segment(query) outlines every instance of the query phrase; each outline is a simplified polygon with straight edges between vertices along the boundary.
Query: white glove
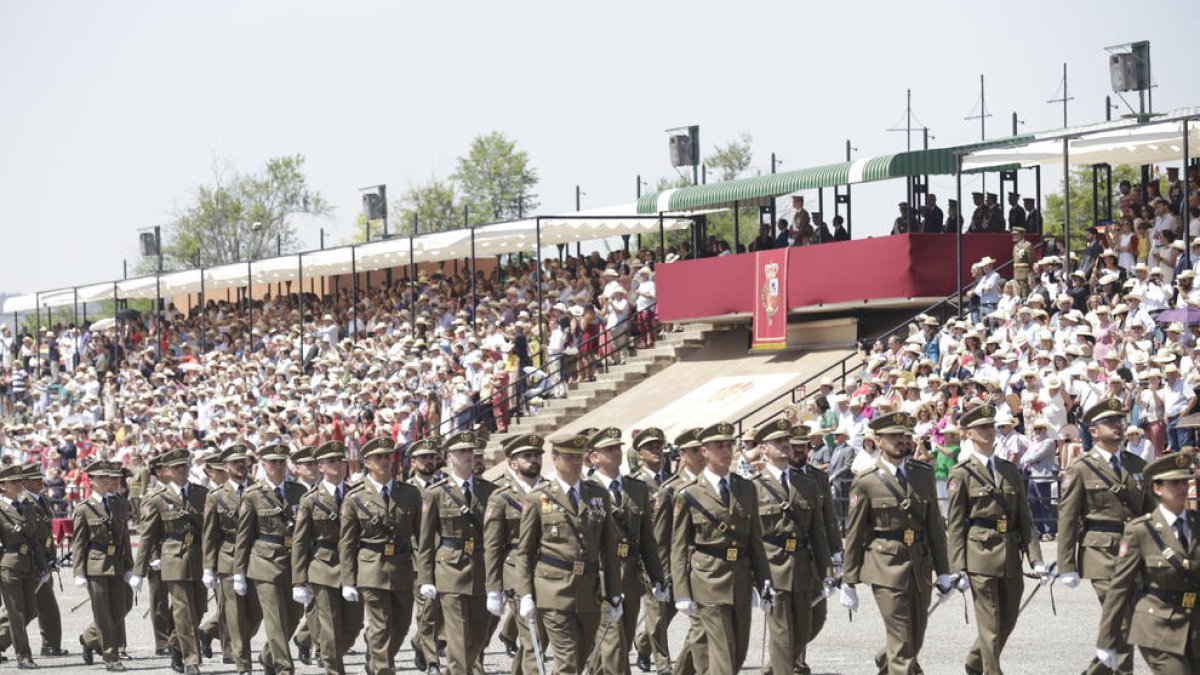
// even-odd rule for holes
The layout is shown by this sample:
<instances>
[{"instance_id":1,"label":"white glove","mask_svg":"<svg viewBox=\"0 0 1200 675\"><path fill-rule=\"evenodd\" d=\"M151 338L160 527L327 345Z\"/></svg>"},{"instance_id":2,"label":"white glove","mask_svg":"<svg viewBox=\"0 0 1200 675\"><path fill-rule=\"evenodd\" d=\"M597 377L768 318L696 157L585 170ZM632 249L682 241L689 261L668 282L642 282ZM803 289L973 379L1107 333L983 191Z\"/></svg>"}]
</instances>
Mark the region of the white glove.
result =
<instances>
[{"instance_id":1,"label":"white glove","mask_svg":"<svg viewBox=\"0 0 1200 675\"><path fill-rule=\"evenodd\" d=\"M665 583L659 583L652 586L652 595L657 602L665 602L669 600L670 595L668 587Z\"/></svg>"},{"instance_id":2,"label":"white glove","mask_svg":"<svg viewBox=\"0 0 1200 675\"><path fill-rule=\"evenodd\" d=\"M761 598L757 588L751 587L751 604L752 608L760 608L762 603L761 602Z\"/></svg>"},{"instance_id":3,"label":"white glove","mask_svg":"<svg viewBox=\"0 0 1200 675\"><path fill-rule=\"evenodd\" d=\"M940 574L936 578L935 583L938 591L941 592L952 590L955 585L957 580L952 575Z\"/></svg>"},{"instance_id":4,"label":"white glove","mask_svg":"<svg viewBox=\"0 0 1200 675\"><path fill-rule=\"evenodd\" d=\"M236 594L240 596L246 596L248 589L247 581L244 575L238 574L233 575L233 587Z\"/></svg>"},{"instance_id":5,"label":"white glove","mask_svg":"<svg viewBox=\"0 0 1200 675\"><path fill-rule=\"evenodd\" d=\"M1039 576L1043 576L1046 575L1047 569L1045 563L1040 561L1034 564L1033 569L1034 573Z\"/></svg>"},{"instance_id":6,"label":"white glove","mask_svg":"<svg viewBox=\"0 0 1200 675\"><path fill-rule=\"evenodd\" d=\"M836 552L831 557L831 562L836 574L841 574L843 570L844 557L842 552Z\"/></svg>"},{"instance_id":7,"label":"white glove","mask_svg":"<svg viewBox=\"0 0 1200 675\"><path fill-rule=\"evenodd\" d=\"M616 605L610 604L605 613L605 621L609 623L613 623L619 620L623 613L623 604L618 597Z\"/></svg>"},{"instance_id":8,"label":"white glove","mask_svg":"<svg viewBox=\"0 0 1200 675\"><path fill-rule=\"evenodd\" d=\"M52 576L48 571L39 577L39 583L43 584L48 582Z\"/></svg>"},{"instance_id":9,"label":"white glove","mask_svg":"<svg viewBox=\"0 0 1200 675\"><path fill-rule=\"evenodd\" d=\"M74 584L80 587L85 587L88 581L86 576L74 576Z\"/></svg>"},{"instance_id":10,"label":"white glove","mask_svg":"<svg viewBox=\"0 0 1200 675\"><path fill-rule=\"evenodd\" d=\"M859 600L856 590L850 584L843 584L840 595L840 602L842 606L847 608L852 611L858 610Z\"/></svg>"},{"instance_id":11,"label":"white glove","mask_svg":"<svg viewBox=\"0 0 1200 675\"><path fill-rule=\"evenodd\" d=\"M1074 589L1080 584L1080 576L1076 573L1072 573L1059 574L1058 580L1069 589Z\"/></svg>"},{"instance_id":12,"label":"white glove","mask_svg":"<svg viewBox=\"0 0 1200 675\"><path fill-rule=\"evenodd\" d=\"M127 580L127 582L131 588L134 594L139 593L143 582L143 578L139 576L135 575L131 575Z\"/></svg>"},{"instance_id":13,"label":"white glove","mask_svg":"<svg viewBox=\"0 0 1200 675\"><path fill-rule=\"evenodd\" d=\"M342 586L342 595L345 601L350 602L358 602L360 598L357 590L355 586Z\"/></svg>"},{"instance_id":14,"label":"white glove","mask_svg":"<svg viewBox=\"0 0 1200 675\"><path fill-rule=\"evenodd\" d=\"M964 571L961 571L952 577L954 586L959 592L966 593L970 587L968 574Z\"/></svg>"},{"instance_id":15,"label":"white glove","mask_svg":"<svg viewBox=\"0 0 1200 675\"><path fill-rule=\"evenodd\" d=\"M422 584L419 588L419 593L425 600L434 600L437 596L437 591L435 586L430 584Z\"/></svg>"},{"instance_id":16,"label":"white glove","mask_svg":"<svg viewBox=\"0 0 1200 675\"><path fill-rule=\"evenodd\" d=\"M952 588L944 592L941 589L935 588L935 605L939 605L944 603L949 600L950 596L954 589Z\"/></svg>"},{"instance_id":17,"label":"white glove","mask_svg":"<svg viewBox=\"0 0 1200 675\"><path fill-rule=\"evenodd\" d=\"M763 590L761 594L761 606L764 612L765 613L769 614L771 611L775 597L775 592L772 583L769 581L765 581L763 585Z\"/></svg>"},{"instance_id":18,"label":"white glove","mask_svg":"<svg viewBox=\"0 0 1200 675\"><path fill-rule=\"evenodd\" d=\"M1096 657L1099 662L1110 669L1115 671L1117 667L1117 654L1116 650L1098 648L1096 651Z\"/></svg>"},{"instance_id":19,"label":"white glove","mask_svg":"<svg viewBox=\"0 0 1200 675\"><path fill-rule=\"evenodd\" d=\"M519 614L522 619L527 622L533 620L536 608L534 600L531 595L523 595L520 600L519 607Z\"/></svg>"},{"instance_id":20,"label":"white glove","mask_svg":"<svg viewBox=\"0 0 1200 675\"><path fill-rule=\"evenodd\" d=\"M504 607L503 597L501 592L494 591L492 592L488 592L487 596L486 607L487 611L497 617L502 616Z\"/></svg>"},{"instance_id":21,"label":"white glove","mask_svg":"<svg viewBox=\"0 0 1200 675\"><path fill-rule=\"evenodd\" d=\"M149 566L151 570L157 571L161 570L161 559L156 559L149 562Z\"/></svg>"},{"instance_id":22,"label":"white glove","mask_svg":"<svg viewBox=\"0 0 1200 675\"><path fill-rule=\"evenodd\" d=\"M313 599L313 591L306 585L294 586L292 589L292 597L293 601L301 605L307 606Z\"/></svg>"},{"instance_id":23,"label":"white glove","mask_svg":"<svg viewBox=\"0 0 1200 675\"><path fill-rule=\"evenodd\" d=\"M688 617L691 617L695 611L695 603L689 598L678 598L675 603L676 610L680 613Z\"/></svg>"},{"instance_id":24,"label":"white glove","mask_svg":"<svg viewBox=\"0 0 1200 675\"><path fill-rule=\"evenodd\" d=\"M132 572L128 570L124 573L123 580L126 583L128 583L132 576Z\"/></svg>"},{"instance_id":25,"label":"white glove","mask_svg":"<svg viewBox=\"0 0 1200 675\"><path fill-rule=\"evenodd\" d=\"M203 569L202 582L206 589L212 590L215 587L217 580L212 569Z\"/></svg>"},{"instance_id":26,"label":"white glove","mask_svg":"<svg viewBox=\"0 0 1200 675\"><path fill-rule=\"evenodd\" d=\"M836 579L832 577L828 577L823 580L822 585L821 595L823 598L827 598L833 595L836 581Z\"/></svg>"}]
</instances>

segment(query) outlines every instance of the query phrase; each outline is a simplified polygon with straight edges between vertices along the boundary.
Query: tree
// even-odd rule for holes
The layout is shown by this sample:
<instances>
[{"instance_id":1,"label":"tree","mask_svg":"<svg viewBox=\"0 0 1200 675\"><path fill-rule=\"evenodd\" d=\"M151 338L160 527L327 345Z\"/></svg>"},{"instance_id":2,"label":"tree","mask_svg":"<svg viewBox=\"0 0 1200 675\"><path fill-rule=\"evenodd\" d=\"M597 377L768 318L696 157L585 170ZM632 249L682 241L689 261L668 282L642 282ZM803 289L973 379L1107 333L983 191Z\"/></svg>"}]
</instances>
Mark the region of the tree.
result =
<instances>
[{"instance_id":1,"label":"tree","mask_svg":"<svg viewBox=\"0 0 1200 675\"><path fill-rule=\"evenodd\" d=\"M533 212L540 204L533 189L538 183L537 171L530 165L527 153L516 149L516 144L498 131L475 137L466 155L458 158L456 171L451 177L461 190L464 202L470 205L471 212L485 218L500 221L513 220Z\"/></svg>"},{"instance_id":2,"label":"tree","mask_svg":"<svg viewBox=\"0 0 1200 675\"><path fill-rule=\"evenodd\" d=\"M408 236L413 230L413 218L416 213L418 229L416 235L458 228L463 225L462 215L463 203L453 182L434 178L424 185L413 185L393 203L390 210L389 229L390 233L397 236ZM352 241L359 243L367 241L366 218L361 212L356 219L356 233ZM370 233L373 240L379 239L382 232L376 223Z\"/></svg>"},{"instance_id":3,"label":"tree","mask_svg":"<svg viewBox=\"0 0 1200 675\"><path fill-rule=\"evenodd\" d=\"M270 159L260 174L227 173L214 167L213 185L198 186L193 201L167 225L163 234L164 269L185 269L198 266L209 267L243 260L274 256L279 249L286 253L298 250L300 242L290 218L298 213L326 217L333 211L321 195L309 187L302 170L305 160L301 154ZM147 258L138 266L145 272L153 272L157 261Z\"/></svg>"},{"instance_id":4,"label":"tree","mask_svg":"<svg viewBox=\"0 0 1200 675\"><path fill-rule=\"evenodd\" d=\"M712 154L703 159L707 166L717 169L720 181L729 181L737 179L751 164L753 155L751 147L752 138L749 134L741 133L738 139L730 141L723 146L719 145L715 146Z\"/></svg>"},{"instance_id":5,"label":"tree","mask_svg":"<svg viewBox=\"0 0 1200 675\"><path fill-rule=\"evenodd\" d=\"M1071 216L1071 234L1072 246L1077 248L1076 243L1084 241L1083 236L1087 228L1093 226L1093 206L1092 167L1081 166L1072 168L1069 179ZM1061 236L1063 232L1064 212L1064 200L1062 193L1047 195L1044 218L1045 232ZM1122 180L1129 180L1132 185L1140 182L1140 167L1124 164L1114 166L1112 171L1113 211L1114 220L1119 219L1117 187ZM1101 185L1098 195L1100 202L1100 221L1106 217L1104 198L1104 186ZM1060 191L1064 188L1060 180Z\"/></svg>"}]
</instances>

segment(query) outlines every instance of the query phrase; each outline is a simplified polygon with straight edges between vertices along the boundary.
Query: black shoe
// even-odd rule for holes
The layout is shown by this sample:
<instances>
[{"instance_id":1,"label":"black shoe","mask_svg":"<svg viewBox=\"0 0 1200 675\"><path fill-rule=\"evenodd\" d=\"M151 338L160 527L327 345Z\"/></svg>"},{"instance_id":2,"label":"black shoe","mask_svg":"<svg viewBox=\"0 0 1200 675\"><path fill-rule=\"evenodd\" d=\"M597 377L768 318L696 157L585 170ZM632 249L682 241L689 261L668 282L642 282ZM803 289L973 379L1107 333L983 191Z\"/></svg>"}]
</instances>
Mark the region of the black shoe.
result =
<instances>
[{"instance_id":1,"label":"black shoe","mask_svg":"<svg viewBox=\"0 0 1200 675\"><path fill-rule=\"evenodd\" d=\"M123 650L122 649L119 653L120 660L132 660L133 657Z\"/></svg>"},{"instance_id":2,"label":"black shoe","mask_svg":"<svg viewBox=\"0 0 1200 675\"><path fill-rule=\"evenodd\" d=\"M198 665L189 665L185 667L185 675L200 675L200 670Z\"/></svg>"},{"instance_id":3,"label":"black shoe","mask_svg":"<svg viewBox=\"0 0 1200 675\"><path fill-rule=\"evenodd\" d=\"M433 665L429 665L426 671L426 675L441 675L440 665L436 664L431 664Z\"/></svg>"},{"instance_id":4,"label":"black shoe","mask_svg":"<svg viewBox=\"0 0 1200 675\"><path fill-rule=\"evenodd\" d=\"M82 648L82 654L83 662L87 665L93 665L94 661L94 652L85 642L82 636L78 637Z\"/></svg>"},{"instance_id":5,"label":"black shoe","mask_svg":"<svg viewBox=\"0 0 1200 675\"><path fill-rule=\"evenodd\" d=\"M185 668L183 663L181 651L172 648L170 649L171 659L171 669L178 673L184 673Z\"/></svg>"},{"instance_id":6,"label":"black shoe","mask_svg":"<svg viewBox=\"0 0 1200 675\"><path fill-rule=\"evenodd\" d=\"M439 658L446 658L446 641L436 641L437 651Z\"/></svg>"},{"instance_id":7,"label":"black shoe","mask_svg":"<svg viewBox=\"0 0 1200 675\"><path fill-rule=\"evenodd\" d=\"M965 671L966 675L982 675L982 671L974 669L969 666L965 666Z\"/></svg>"},{"instance_id":8,"label":"black shoe","mask_svg":"<svg viewBox=\"0 0 1200 675\"><path fill-rule=\"evenodd\" d=\"M312 665L311 650L309 647L305 647L294 637L292 641L296 646L298 651L297 657L299 661L306 665Z\"/></svg>"},{"instance_id":9,"label":"black shoe","mask_svg":"<svg viewBox=\"0 0 1200 675\"><path fill-rule=\"evenodd\" d=\"M125 665L119 661L114 662L106 664L106 670L112 672L125 672L127 669Z\"/></svg>"},{"instance_id":10,"label":"black shoe","mask_svg":"<svg viewBox=\"0 0 1200 675\"><path fill-rule=\"evenodd\" d=\"M170 652L168 648L164 647L162 648L157 648L154 655L160 657L165 656L169 656Z\"/></svg>"},{"instance_id":11,"label":"black shoe","mask_svg":"<svg viewBox=\"0 0 1200 675\"><path fill-rule=\"evenodd\" d=\"M261 652L258 658L259 665L262 666L265 675L275 675L275 668L269 667L263 662Z\"/></svg>"},{"instance_id":12,"label":"black shoe","mask_svg":"<svg viewBox=\"0 0 1200 675\"><path fill-rule=\"evenodd\" d=\"M637 657L636 664L642 672L651 672L652 667L650 654L641 654L639 653Z\"/></svg>"},{"instance_id":13,"label":"black shoe","mask_svg":"<svg viewBox=\"0 0 1200 675\"><path fill-rule=\"evenodd\" d=\"M232 664L236 662L233 656L229 655L223 655L222 660L222 664Z\"/></svg>"},{"instance_id":14,"label":"black shoe","mask_svg":"<svg viewBox=\"0 0 1200 675\"><path fill-rule=\"evenodd\" d=\"M68 655L68 651L58 646L48 645L43 645L41 652L41 656L55 657Z\"/></svg>"},{"instance_id":15,"label":"black shoe","mask_svg":"<svg viewBox=\"0 0 1200 675\"><path fill-rule=\"evenodd\" d=\"M424 672L427 667L427 661L421 649L413 645L414 649L414 668L418 671ZM369 655L368 653L368 666L369 664Z\"/></svg>"},{"instance_id":16,"label":"black shoe","mask_svg":"<svg viewBox=\"0 0 1200 675\"><path fill-rule=\"evenodd\" d=\"M198 630L198 635L200 650L202 654L205 658L212 658L213 654L212 645L213 637L207 634L203 629Z\"/></svg>"},{"instance_id":17,"label":"black shoe","mask_svg":"<svg viewBox=\"0 0 1200 675\"><path fill-rule=\"evenodd\" d=\"M32 659L20 660L17 665L18 669L37 669L40 667Z\"/></svg>"},{"instance_id":18,"label":"black shoe","mask_svg":"<svg viewBox=\"0 0 1200 675\"><path fill-rule=\"evenodd\" d=\"M365 668L367 675L375 675L371 665L370 657L369 654L367 660L365 664Z\"/></svg>"},{"instance_id":19,"label":"black shoe","mask_svg":"<svg viewBox=\"0 0 1200 675\"><path fill-rule=\"evenodd\" d=\"M510 658L515 658L518 651L518 646L515 641L509 639L503 636L497 636L505 649L506 655Z\"/></svg>"}]
</instances>

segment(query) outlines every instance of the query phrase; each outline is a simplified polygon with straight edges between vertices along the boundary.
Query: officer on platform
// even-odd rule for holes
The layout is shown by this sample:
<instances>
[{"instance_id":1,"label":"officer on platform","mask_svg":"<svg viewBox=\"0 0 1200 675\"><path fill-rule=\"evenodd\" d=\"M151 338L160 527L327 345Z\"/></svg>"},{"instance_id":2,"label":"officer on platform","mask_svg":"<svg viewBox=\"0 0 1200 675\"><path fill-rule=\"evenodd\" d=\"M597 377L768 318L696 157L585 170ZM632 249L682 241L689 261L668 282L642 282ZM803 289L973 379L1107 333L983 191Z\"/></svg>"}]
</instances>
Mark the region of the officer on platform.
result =
<instances>
[{"instance_id":1,"label":"officer on platform","mask_svg":"<svg viewBox=\"0 0 1200 675\"><path fill-rule=\"evenodd\" d=\"M109 672L122 672L126 670L120 659L121 640L127 608L132 600L127 583L134 563L129 532L130 520L129 502L115 497L121 475L121 466L118 462L94 461L86 468L92 489L92 497L76 506L73 519L72 553L74 583L87 589L94 619L79 637L85 663L92 664L94 654L99 651Z\"/></svg>"}]
</instances>

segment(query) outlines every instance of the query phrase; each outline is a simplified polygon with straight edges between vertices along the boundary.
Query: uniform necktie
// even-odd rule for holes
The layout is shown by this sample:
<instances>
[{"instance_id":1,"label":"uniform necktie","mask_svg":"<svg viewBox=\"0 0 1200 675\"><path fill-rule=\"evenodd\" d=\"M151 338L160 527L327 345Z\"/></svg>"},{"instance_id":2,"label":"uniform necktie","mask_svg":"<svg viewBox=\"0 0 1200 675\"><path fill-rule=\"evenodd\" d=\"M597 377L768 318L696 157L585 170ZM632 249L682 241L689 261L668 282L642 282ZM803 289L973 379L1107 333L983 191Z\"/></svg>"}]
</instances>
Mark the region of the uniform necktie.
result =
<instances>
[{"instance_id":1,"label":"uniform necktie","mask_svg":"<svg viewBox=\"0 0 1200 675\"><path fill-rule=\"evenodd\" d=\"M239 497L239 498L243 496L244 489L244 485L240 484L239 484L237 488L237 493Z\"/></svg>"},{"instance_id":2,"label":"uniform necktie","mask_svg":"<svg viewBox=\"0 0 1200 675\"><path fill-rule=\"evenodd\" d=\"M18 515L23 515L23 510L19 501L14 500L12 503L13 508L14 508Z\"/></svg>"},{"instance_id":3,"label":"uniform necktie","mask_svg":"<svg viewBox=\"0 0 1200 675\"><path fill-rule=\"evenodd\" d=\"M470 481L464 481L462 484L462 491L464 495L465 504L470 508L473 504L473 497L470 484Z\"/></svg>"},{"instance_id":4,"label":"uniform necktie","mask_svg":"<svg viewBox=\"0 0 1200 675\"><path fill-rule=\"evenodd\" d=\"M385 509L390 510L390 491L388 486L384 485L381 490L381 496L385 504Z\"/></svg>"},{"instance_id":5,"label":"uniform necktie","mask_svg":"<svg viewBox=\"0 0 1200 675\"><path fill-rule=\"evenodd\" d=\"M283 503L284 501L284 494L282 486L277 486L274 490L275 493L280 502Z\"/></svg>"},{"instance_id":6,"label":"uniform necktie","mask_svg":"<svg viewBox=\"0 0 1200 675\"><path fill-rule=\"evenodd\" d=\"M896 473L896 481L900 484L901 488L907 490L908 484L906 475L903 467L898 467Z\"/></svg>"},{"instance_id":7,"label":"uniform necktie","mask_svg":"<svg viewBox=\"0 0 1200 675\"><path fill-rule=\"evenodd\" d=\"M730 502L730 492L727 477L722 477L719 482L719 494L721 502L724 506L728 507Z\"/></svg>"},{"instance_id":8,"label":"uniform necktie","mask_svg":"<svg viewBox=\"0 0 1200 675\"><path fill-rule=\"evenodd\" d=\"M986 467L990 478L995 482L995 475L994 471L993 462L991 458L989 458L986 463Z\"/></svg>"},{"instance_id":9,"label":"uniform necktie","mask_svg":"<svg viewBox=\"0 0 1200 675\"><path fill-rule=\"evenodd\" d=\"M790 491L789 469L784 469L781 473L780 477L780 481L782 485L785 495L788 495Z\"/></svg>"},{"instance_id":10,"label":"uniform necktie","mask_svg":"<svg viewBox=\"0 0 1200 675\"><path fill-rule=\"evenodd\" d=\"M180 489L181 500L186 503L188 496L188 491L186 485Z\"/></svg>"},{"instance_id":11,"label":"uniform necktie","mask_svg":"<svg viewBox=\"0 0 1200 675\"><path fill-rule=\"evenodd\" d=\"M107 495L101 499L107 515L111 516L110 499Z\"/></svg>"},{"instance_id":12,"label":"uniform necktie","mask_svg":"<svg viewBox=\"0 0 1200 675\"><path fill-rule=\"evenodd\" d=\"M575 487L570 487L568 493L568 497L571 504L573 510L577 512L578 511L579 503L578 495L576 491Z\"/></svg>"},{"instance_id":13,"label":"uniform necktie","mask_svg":"<svg viewBox=\"0 0 1200 675\"><path fill-rule=\"evenodd\" d=\"M615 507L621 503L621 486L619 480L613 480L610 484L610 489Z\"/></svg>"},{"instance_id":14,"label":"uniform necktie","mask_svg":"<svg viewBox=\"0 0 1200 675\"><path fill-rule=\"evenodd\" d=\"M339 511L343 500L343 493L342 488L340 485L335 488L335 500L339 509Z\"/></svg>"},{"instance_id":15,"label":"uniform necktie","mask_svg":"<svg viewBox=\"0 0 1200 675\"><path fill-rule=\"evenodd\" d=\"M1184 516L1180 516L1175 521L1173 525L1177 539L1178 539L1181 545L1186 550L1190 549L1187 536L1185 532L1184 521Z\"/></svg>"},{"instance_id":16,"label":"uniform necktie","mask_svg":"<svg viewBox=\"0 0 1200 675\"><path fill-rule=\"evenodd\" d=\"M1110 457L1110 465L1118 476L1121 476L1121 463L1117 454L1113 453Z\"/></svg>"}]
</instances>

